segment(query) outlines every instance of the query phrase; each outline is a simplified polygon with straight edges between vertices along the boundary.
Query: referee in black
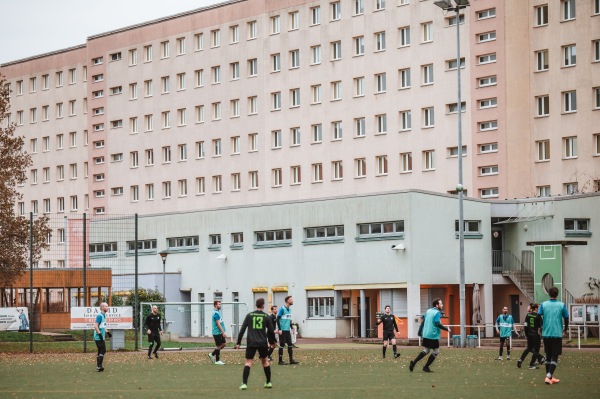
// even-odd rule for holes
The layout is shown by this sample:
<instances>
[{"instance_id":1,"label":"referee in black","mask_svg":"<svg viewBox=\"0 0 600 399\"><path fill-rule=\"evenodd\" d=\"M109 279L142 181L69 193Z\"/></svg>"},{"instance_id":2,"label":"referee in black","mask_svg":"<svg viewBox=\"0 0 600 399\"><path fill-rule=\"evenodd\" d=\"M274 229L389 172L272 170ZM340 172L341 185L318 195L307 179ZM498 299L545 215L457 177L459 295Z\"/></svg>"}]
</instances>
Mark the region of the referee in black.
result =
<instances>
[{"instance_id":1,"label":"referee in black","mask_svg":"<svg viewBox=\"0 0 600 399\"><path fill-rule=\"evenodd\" d=\"M393 347L394 359L400 356L397 352L396 340L394 331L399 332L398 327L396 322L395 317L391 312L391 307L388 305L386 305L384 314L377 317L377 325L383 323L383 346L382 350L383 354L383 358L385 358L387 346L389 341L391 341Z\"/></svg>"},{"instance_id":2,"label":"referee in black","mask_svg":"<svg viewBox=\"0 0 600 399\"><path fill-rule=\"evenodd\" d=\"M273 325L275 328L277 321L277 317L278 309L277 305L273 305L272 307L271 305L271 314L269 314L269 318L270 318ZM274 350L277 345L276 341L276 345L272 347L269 347L268 352L268 357L270 362L274 361L272 360L272 354ZM275 335L275 338L277 342L277 335Z\"/></svg>"},{"instance_id":3,"label":"referee in black","mask_svg":"<svg viewBox=\"0 0 600 399\"><path fill-rule=\"evenodd\" d=\"M268 358L268 347L274 348L275 344L275 338L274 327L270 317L263 311L265 302L263 298L256 299L256 310L247 314L239 332L235 348L239 350L244 333L248 330L246 353L245 354L245 364L243 372L243 381L239 389L246 390L249 376L254 357L257 351L262 364L266 379L264 387L268 389L272 388L270 364Z\"/></svg>"},{"instance_id":4,"label":"referee in black","mask_svg":"<svg viewBox=\"0 0 600 399\"><path fill-rule=\"evenodd\" d=\"M146 318L145 322L145 326L147 330L149 345L148 351L147 355L148 359L152 359L151 355L154 344L156 341L156 347L154 350L154 354L155 358L158 358L158 351L161 345L161 336L163 333L161 326L162 321L161 316L158 312L158 307L153 304L151 312Z\"/></svg>"}]
</instances>

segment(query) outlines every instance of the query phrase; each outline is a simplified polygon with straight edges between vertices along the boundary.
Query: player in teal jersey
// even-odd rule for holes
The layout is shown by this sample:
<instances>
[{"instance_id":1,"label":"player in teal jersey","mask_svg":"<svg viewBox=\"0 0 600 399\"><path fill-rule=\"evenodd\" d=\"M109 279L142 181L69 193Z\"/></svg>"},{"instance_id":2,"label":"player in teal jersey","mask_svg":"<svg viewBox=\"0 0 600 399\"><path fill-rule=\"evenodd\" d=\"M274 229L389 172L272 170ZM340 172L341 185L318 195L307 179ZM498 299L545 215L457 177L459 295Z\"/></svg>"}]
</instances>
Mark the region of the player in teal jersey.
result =
<instances>
[{"instance_id":1,"label":"player in teal jersey","mask_svg":"<svg viewBox=\"0 0 600 399\"><path fill-rule=\"evenodd\" d=\"M499 333L500 337L500 341L499 356L496 360L503 360L503 348L506 341L507 353L507 360L510 360L510 341L513 330L517 333L514 323L513 317L508 314L508 308L505 306L502 311L502 314L497 317L495 324L497 333Z\"/></svg>"},{"instance_id":2,"label":"player in teal jersey","mask_svg":"<svg viewBox=\"0 0 600 399\"><path fill-rule=\"evenodd\" d=\"M279 360L278 365L286 365L287 363L283 361L283 347L287 344L289 359L289 364L300 364L293 359L293 354L291 332L290 333L292 319L291 314L291 307L293 304L293 297L288 295L285 299L285 304L279 310L277 315L278 333L280 337L279 342Z\"/></svg>"},{"instance_id":3,"label":"player in teal jersey","mask_svg":"<svg viewBox=\"0 0 600 399\"><path fill-rule=\"evenodd\" d=\"M425 349L421 351L415 359L410 362L409 369L412 373L415 365L431 351L433 351L422 370L426 372L432 372L429 367L435 360L439 353L440 328L446 331L450 331L447 327L441 324L441 311L443 308L443 304L441 298L435 298L432 303L433 307L428 310L423 317L418 333L423 339L422 345Z\"/></svg>"},{"instance_id":4,"label":"player in teal jersey","mask_svg":"<svg viewBox=\"0 0 600 399\"><path fill-rule=\"evenodd\" d=\"M259 298L256 302L256 310L247 314L241 327L236 344L235 349L239 349L241 344L242 338L246 331L248 331L247 344L244 369L243 374L243 381L240 390L246 390L254 355L258 352L266 378L264 388L272 388L270 363L268 359L269 347L274 349L275 343L275 337L272 319L263 311L265 302L263 298Z\"/></svg>"},{"instance_id":5,"label":"player in teal jersey","mask_svg":"<svg viewBox=\"0 0 600 399\"><path fill-rule=\"evenodd\" d=\"M215 343L215 348L212 353L208 355L212 363L218 365L222 365L226 364L220 360L220 352L226 345L226 339L225 324L222 317L220 312L221 306L221 301L216 300L214 303L214 307L212 319L212 332Z\"/></svg>"},{"instance_id":6,"label":"player in teal jersey","mask_svg":"<svg viewBox=\"0 0 600 399\"><path fill-rule=\"evenodd\" d=\"M97 367L96 371L100 372L104 371L103 365L103 361L106 351L106 345L105 341L107 334L110 338L111 334L106 331L106 314L108 310L108 304L104 302L100 304L100 313L96 317L94 325L94 341L96 345L98 350L97 355Z\"/></svg>"},{"instance_id":7,"label":"player in teal jersey","mask_svg":"<svg viewBox=\"0 0 600 399\"><path fill-rule=\"evenodd\" d=\"M544 347L546 354L546 374L545 383L550 385L558 383L561 381L553 377L555 371L557 366L558 358L562 353L562 340L563 332L568 328L569 322L569 317L568 312L564 303L557 300L559 290L555 287L551 287L548 291L551 300L543 302L540 306L538 313L543 318L542 331L542 335L544 343Z\"/></svg>"}]
</instances>

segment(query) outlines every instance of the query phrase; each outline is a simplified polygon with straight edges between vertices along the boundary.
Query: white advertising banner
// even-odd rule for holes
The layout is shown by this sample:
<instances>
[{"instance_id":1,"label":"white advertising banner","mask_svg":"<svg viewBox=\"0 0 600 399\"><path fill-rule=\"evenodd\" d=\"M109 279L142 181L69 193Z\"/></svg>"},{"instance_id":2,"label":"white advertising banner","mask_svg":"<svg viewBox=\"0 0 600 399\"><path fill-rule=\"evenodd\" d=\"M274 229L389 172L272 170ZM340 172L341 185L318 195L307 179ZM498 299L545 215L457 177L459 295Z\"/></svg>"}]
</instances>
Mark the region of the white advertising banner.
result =
<instances>
[{"instance_id":1,"label":"white advertising banner","mask_svg":"<svg viewBox=\"0 0 600 399\"><path fill-rule=\"evenodd\" d=\"M130 306L121 306L119 307L109 307L109 308L106 314L106 329L133 329L133 308ZM94 325L96 318L101 311L99 307L71 307L71 329L74 330L94 329Z\"/></svg>"},{"instance_id":2,"label":"white advertising banner","mask_svg":"<svg viewBox=\"0 0 600 399\"><path fill-rule=\"evenodd\" d=\"M10 308L0 308L0 331L29 331L29 324L28 307L12 307Z\"/></svg>"}]
</instances>

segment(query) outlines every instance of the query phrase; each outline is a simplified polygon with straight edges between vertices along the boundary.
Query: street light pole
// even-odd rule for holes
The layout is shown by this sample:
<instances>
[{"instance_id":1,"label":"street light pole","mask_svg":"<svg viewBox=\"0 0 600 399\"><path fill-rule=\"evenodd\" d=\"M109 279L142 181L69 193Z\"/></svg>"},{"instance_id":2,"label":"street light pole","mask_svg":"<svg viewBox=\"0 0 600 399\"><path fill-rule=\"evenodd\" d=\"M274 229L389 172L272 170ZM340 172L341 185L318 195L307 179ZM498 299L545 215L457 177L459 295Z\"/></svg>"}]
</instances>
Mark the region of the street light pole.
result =
<instances>
[{"instance_id":1,"label":"street light pole","mask_svg":"<svg viewBox=\"0 0 600 399\"><path fill-rule=\"evenodd\" d=\"M163 265L163 271L162 275L163 279L163 287L162 292L165 300L166 302L166 276L165 272L166 266L166 259L169 253L165 250L166 251L162 251L158 254L161 256Z\"/></svg>"},{"instance_id":2,"label":"street light pole","mask_svg":"<svg viewBox=\"0 0 600 399\"><path fill-rule=\"evenodd\" d=\"M454 11L456 15L457 70L458 92L458 170L458 182L456 189L458 194L459 212L458 232L459 234L459 291L460 315L460 327L461 347L466 346L466 303L465 280L464 233L464 204L463 202L464 196L462 156L462 108L461 85L461 75L460 70L461 66L460 57L460 10L465 8L470 5L468 0L454 0L456 4L453 8L451 0L441 0L434 3L437 6L447 11Z\"/></svg>"}]
</instances>

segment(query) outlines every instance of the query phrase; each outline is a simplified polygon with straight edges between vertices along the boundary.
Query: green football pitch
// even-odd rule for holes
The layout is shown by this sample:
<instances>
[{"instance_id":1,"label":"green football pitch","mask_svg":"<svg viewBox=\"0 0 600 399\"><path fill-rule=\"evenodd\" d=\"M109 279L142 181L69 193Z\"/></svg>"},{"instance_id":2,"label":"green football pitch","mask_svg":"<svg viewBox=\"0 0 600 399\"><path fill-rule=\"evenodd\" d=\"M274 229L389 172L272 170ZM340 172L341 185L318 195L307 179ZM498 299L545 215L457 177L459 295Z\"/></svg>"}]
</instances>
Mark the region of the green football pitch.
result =
<instances>
[{"instance_id":1,"label":"green football pitch","mask_svg":"<svg viewBox=\"0 0 600 399\"><path fill-rule=\"evenodd\" d=\"M562 382L550 386L544 384L544 369L532 370L516 367L516 360L521 352L520 348L512 353L513 360L498 361L496 349L441 349L440 355L432 367L434 373L423 373L424 360L420 362L412 373L408 371L408 363L419 351L418 347L401 348L401 358L393 359L389 349L387 358L382 360L380 346L366 345L360 347L342 347L335 349L297 349L294 356L302 363L297 366L272 366L273 390L263 389L265 377L260 364L255 363L252 369L247 391L238 391L242 376L244 350L224 350L221 358L227 365L219 366L210 364L206 351L192 352L188 351L160 353L160 359L147 360L144 352L108 353L105 362L105 372L95 372L95 354L0 354L0 398L192 398L332 398L525 398L597 398L600 391L600 351L565 351L555 375Z\"/></svg>"}]
</instances>

